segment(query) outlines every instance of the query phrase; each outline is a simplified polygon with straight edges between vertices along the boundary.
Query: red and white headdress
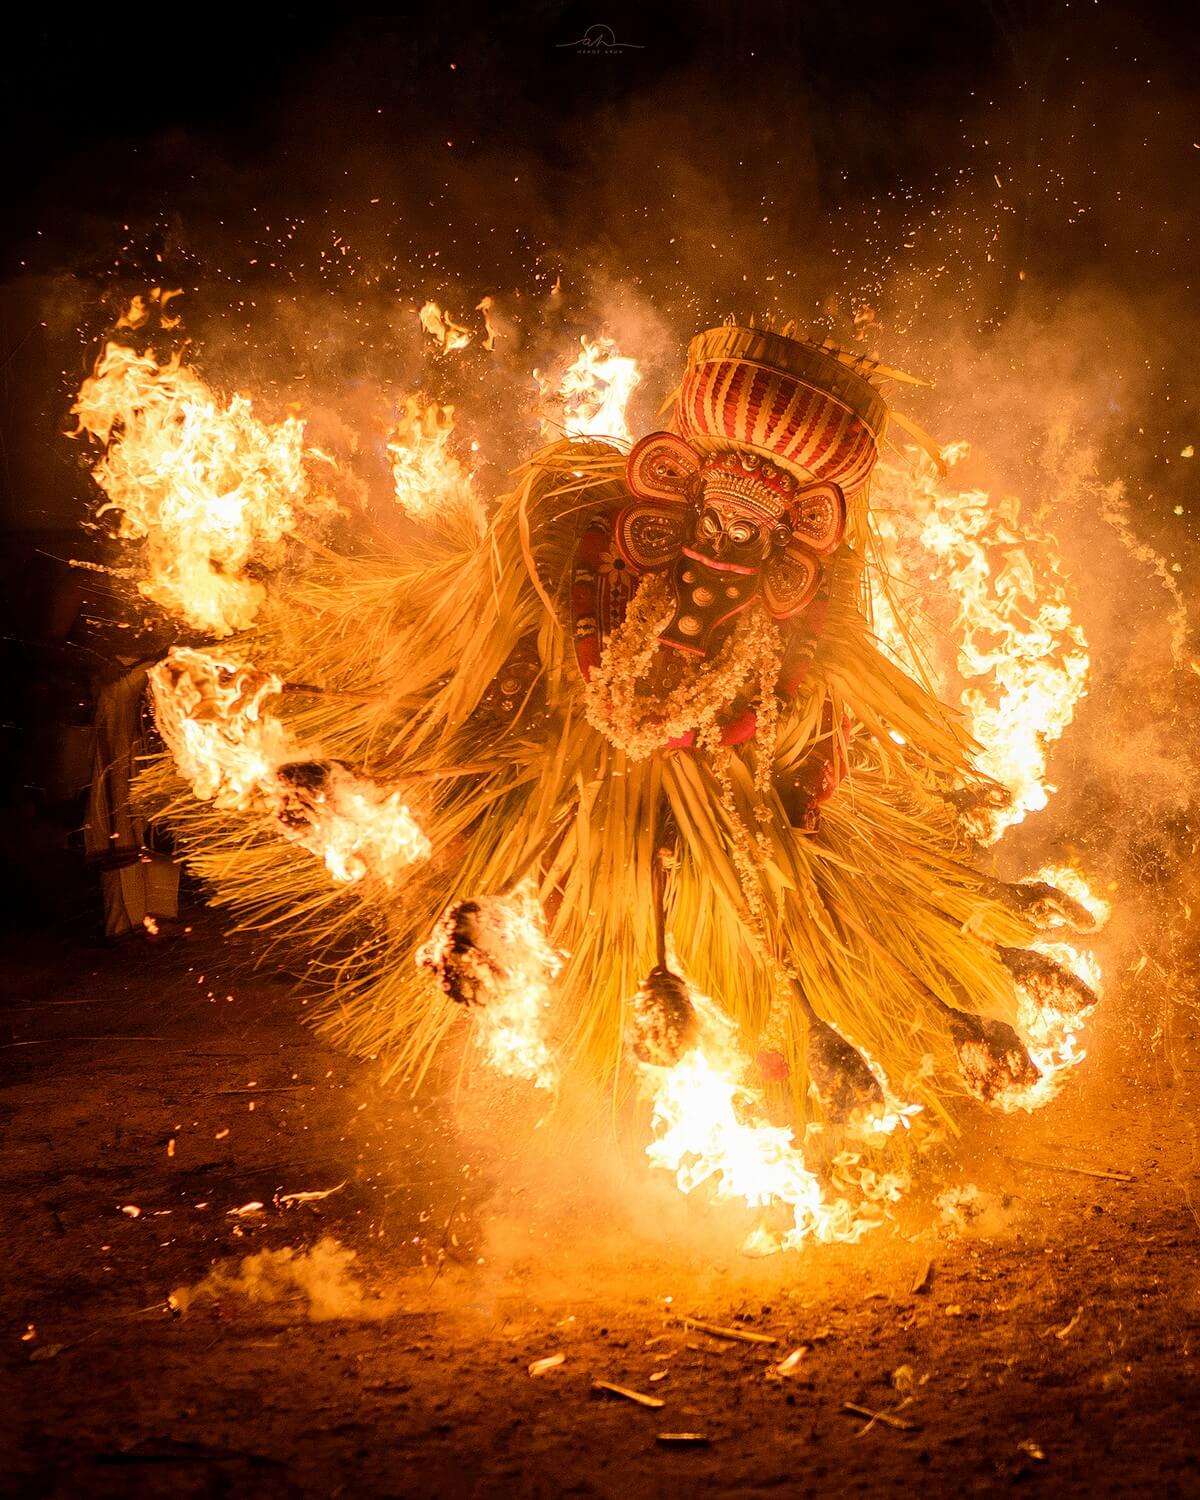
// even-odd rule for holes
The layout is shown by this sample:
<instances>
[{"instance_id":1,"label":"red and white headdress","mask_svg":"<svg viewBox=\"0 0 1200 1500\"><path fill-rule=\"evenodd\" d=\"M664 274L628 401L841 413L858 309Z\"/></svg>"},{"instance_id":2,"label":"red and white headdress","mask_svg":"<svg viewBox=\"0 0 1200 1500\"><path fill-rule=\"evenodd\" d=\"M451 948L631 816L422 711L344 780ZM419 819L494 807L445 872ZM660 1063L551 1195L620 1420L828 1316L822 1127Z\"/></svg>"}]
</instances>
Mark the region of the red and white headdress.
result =
<instances>
[{"instance_id":1,"label":"red and white headdress","mask_svg":"<svg viewBox=\"0 0 1200 1500\"><path fill-rule=\"evenodd\" d=\"M819 586L822 562L840 545L846 525L846 502L867 485L887 418L886 404L866 377L831 349L756 328L722 327L699 334L691 342L673 419L676 431L650 434L635 446L628 460L627 483L637 499L617 517L616 540L627 561L640 572L669 567L685 541L688 512L712 500L735 508L768 529L776 541L762 567L762 599L775 619L794 617L810 603Z\"/></svg>"}]
</instances>

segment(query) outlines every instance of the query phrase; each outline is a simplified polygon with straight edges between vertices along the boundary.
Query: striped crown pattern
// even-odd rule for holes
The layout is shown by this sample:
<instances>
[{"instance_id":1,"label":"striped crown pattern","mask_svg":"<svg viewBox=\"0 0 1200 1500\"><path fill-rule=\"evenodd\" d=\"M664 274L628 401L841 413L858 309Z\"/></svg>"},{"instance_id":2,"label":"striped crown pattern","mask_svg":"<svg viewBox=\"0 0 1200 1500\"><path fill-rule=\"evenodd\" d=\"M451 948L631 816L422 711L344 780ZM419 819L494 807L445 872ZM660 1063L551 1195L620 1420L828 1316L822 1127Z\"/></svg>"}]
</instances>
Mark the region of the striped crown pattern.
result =
<instances>
[{"instance_id":1,"label":"striped crown pattern","mask_svg":"<svg viewBox=\"0 0 1200 1500\"><path fill-rule=\"evenodd\" d=\"M886 408L880 396L865 378L826 349L762 330L727 327L694 338L676 406L675 425L680 435L701 452L731 447L752 449L811 478L836 484L850 497L867 483L877 456L877 442L886 420Z\"/></svg>"}]
</instances>

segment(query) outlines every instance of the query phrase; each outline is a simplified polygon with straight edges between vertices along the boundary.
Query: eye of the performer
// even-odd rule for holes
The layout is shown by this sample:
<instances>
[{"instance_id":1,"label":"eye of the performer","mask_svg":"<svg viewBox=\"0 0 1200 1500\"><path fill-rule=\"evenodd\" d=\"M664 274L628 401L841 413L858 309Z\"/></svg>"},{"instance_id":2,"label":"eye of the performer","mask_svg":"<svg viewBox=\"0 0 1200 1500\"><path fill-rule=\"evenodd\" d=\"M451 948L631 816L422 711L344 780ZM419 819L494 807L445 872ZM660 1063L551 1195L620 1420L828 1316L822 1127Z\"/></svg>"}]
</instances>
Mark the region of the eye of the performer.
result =
<instances>
[{"instance_id":1,"label":"eye of the performer","mask_svg":"<svg viewBox=\"0 0 1200 1500\"><path fill-rule=\"evenodd\" d=\"M729 529L729 533L732 540L736 545L741 546L747 545L757 540L759 535L759 527L755 524L744 520L734 522Z\"/></svg>"},{"instance_id":2,"label":"eye of the performer","mask_svg":"<svg viewBox=\"0 0 1200 1500\"><path fill-rule=\"evenodd\" d=\"M699 524L700 533L706 537L713 538L719 535L722 528L720 518L716 511L707 507L702 513Z\"/></svg>"}]
</instances>

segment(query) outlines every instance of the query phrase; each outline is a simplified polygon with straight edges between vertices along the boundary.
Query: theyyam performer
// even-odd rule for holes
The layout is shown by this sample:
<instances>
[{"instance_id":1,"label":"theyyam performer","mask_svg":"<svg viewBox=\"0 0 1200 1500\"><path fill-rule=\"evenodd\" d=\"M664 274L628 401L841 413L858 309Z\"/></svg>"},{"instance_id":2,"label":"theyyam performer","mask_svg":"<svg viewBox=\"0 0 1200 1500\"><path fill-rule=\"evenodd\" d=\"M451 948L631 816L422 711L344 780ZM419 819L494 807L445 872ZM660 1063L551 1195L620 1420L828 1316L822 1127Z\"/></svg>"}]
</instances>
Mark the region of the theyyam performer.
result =
<instances>
[{"instance_id":1,"label":"theyyam performer","mask_svg":"<svg viewBox=\"0 0 1200 1500\"><path fill-rule=\"evenodd\" d=\"M465 1017L534 1006L539 1026L534 1052L508 1058L508 1071L565 1077L574 1066L617 1088L640 1065L670 1069L687 1051L707 1009L727 1016L778 1107L837 1119L882 1102L886 1086L944 1116L964 1093L997 1103L1037 1084L1037 1068L1014 1027L1019 1000L1085 1007L1094 1000L1081 981L1031 946L1040 924L1088 919L1068 898L1044 885L1005 886L979 867L961 810L998 790L972 767L972 745L956 717L874 637L870 603L889 587L873 541L868 489L889 416L879 368L840 350L760 327L721 326L693 338L668 425L624 450L602 439L561 440L536 455L489 517L447 503L403 557L323 554L295 577L276 580L255 624L215 653L177 650L153 672L159 726L171 751L144 778L197 872L251 924L300 952L325 993L324 1024L334 1037L416 1079ZM256 795L234 804L221 780L200 788L187 764L204 732L232 735ZM366 878L329 881L337 829L354 814L375 830L340 857Z\"/></svg>"}]
</instances>

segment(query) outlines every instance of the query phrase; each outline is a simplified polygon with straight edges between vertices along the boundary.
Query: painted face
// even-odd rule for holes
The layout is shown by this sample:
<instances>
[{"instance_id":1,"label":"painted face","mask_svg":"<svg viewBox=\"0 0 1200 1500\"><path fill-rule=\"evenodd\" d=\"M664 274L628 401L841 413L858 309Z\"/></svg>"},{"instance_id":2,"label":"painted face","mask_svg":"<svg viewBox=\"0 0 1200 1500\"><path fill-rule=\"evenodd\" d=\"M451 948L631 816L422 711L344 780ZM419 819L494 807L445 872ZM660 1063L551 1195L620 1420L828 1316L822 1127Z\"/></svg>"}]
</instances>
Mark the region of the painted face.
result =
<instances>
[{"instance_id":1,"label":"painted face","mask_svg":"<svg viewBox=\"0 0 1200 1500\"><path fill-rule=\"evenodd\" d=\"M695 549L715 560L724 560L756 567L764 558L769 547L769 538L765 542L762 523L733 507L716 501L707 501L700 511L693 534L692 544Z\"/></svg>"},{"instance_id":2,"label":"painted face","mask_svg":"<svg viewBox=\"0 0 1200 1500\"><path fill-rule=\"evenodd\" d=\"M619 513L614 527L619 550L635 572L661 572L671 579L675 614L660 636L664 645L699 658L711 657L721 646L735 617L760 596L770 618L791 620L809 606L820 584L822 561L840 545L846 525L845 497L835 483L803 482L754 451L719 452L704 458L674 433L656 433L642 439L630 454L626 477L634 500Z\"/></svg>"},{"instance_id":3,"label":"painted face","mask_svg":"<svg viewBox=\"0 0 1200 1500\"><path fill-rule=\"evenodd\" d=\"M734 619L756 598L761 588L761 566L777 544L776 529L767 521L724 497L702 498L689 540L670 571L675 600L675 615L660 637L665 644L698 656L711 656L722 644Z\"/></svg>"}]
</instances>

